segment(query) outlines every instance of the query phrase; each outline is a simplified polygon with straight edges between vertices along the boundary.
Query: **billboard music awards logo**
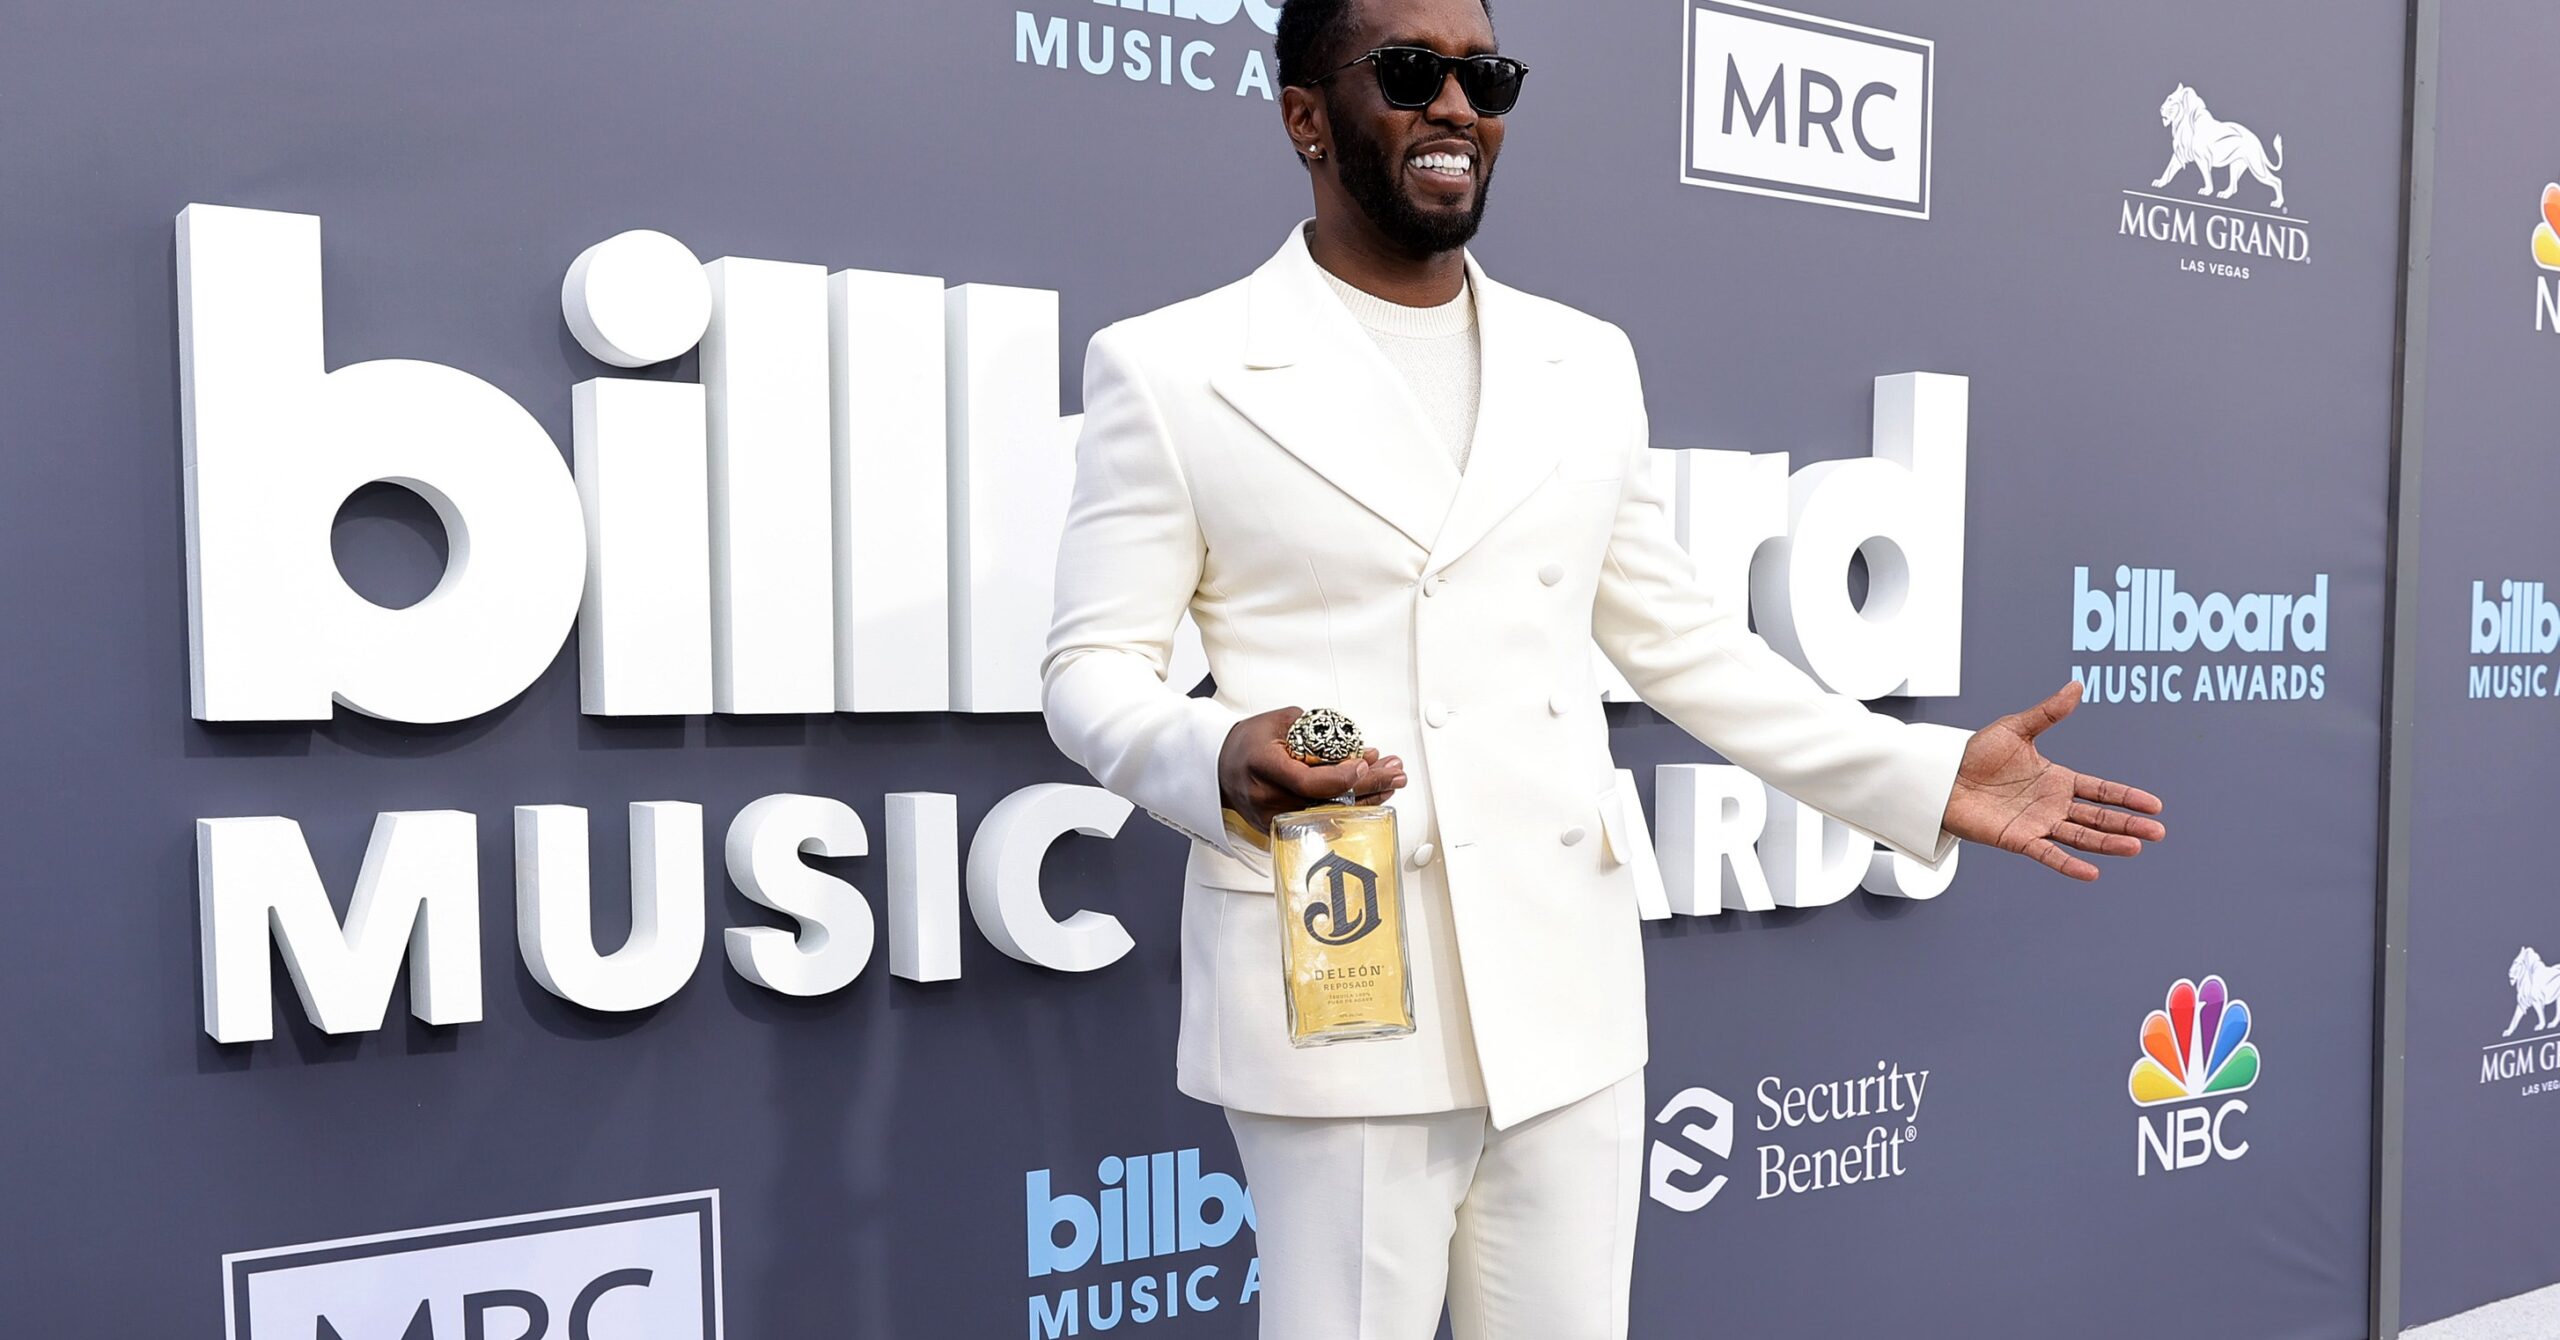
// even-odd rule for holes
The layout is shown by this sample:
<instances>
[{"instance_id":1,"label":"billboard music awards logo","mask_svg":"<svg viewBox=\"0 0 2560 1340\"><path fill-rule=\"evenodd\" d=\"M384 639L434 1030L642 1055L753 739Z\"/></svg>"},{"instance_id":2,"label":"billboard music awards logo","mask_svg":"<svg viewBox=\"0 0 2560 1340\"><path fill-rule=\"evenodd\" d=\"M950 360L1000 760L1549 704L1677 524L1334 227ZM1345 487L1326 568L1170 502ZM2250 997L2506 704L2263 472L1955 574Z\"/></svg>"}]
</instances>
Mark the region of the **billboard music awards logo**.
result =
<instances>
[{"instance_id":1,"label":"billboard music awards logo","mask_svg":"<svg viewBox=\"0 0 2560 1340\"><path fill-rule=\"evenodd\" d=\"M2232 997L2220 976L2207 976L2201 985L2182 978L2169 990L2163 1008L2150 1011L2140 1031L2141 1054L2128 1076L2128 1095L2143 1111L2137 1119L2137 1177L2155 1168L2174 1171L2245 1157L2250 1147L2231 1125L2249 1109L2239 1095L2254 1087L2260 1072L2259 1052L2251 1038L2251 1012L2246 1002Z\"/></svg>"},{"instance_id":2,"label":"billboard music awards logo","mask_svg":"<svg viewBox=\"0 0 2560 1340\"><path fill-rule=\"evenodd\" d=\"M608 717L1037 713L1056 548L1067 515L1081 415L1061 412L1058 292L738 256L703 262L676 237L631 229L580 252L561 283L562 317L581 348L616 370L700 354L697 382L594 375L569 387L569 450L512 394L459 366L395 357L328 367L319 217L192 203L175 220L192 713L201 722L328 722L342 710L420 726L461 722L517 701L575 640L581 714ZM1004 957L1065 973L1103 970L1135 947L1124 923L1042 885L1042 854L1070 834L1114 837L1137 808L1101 787L1037 781L1001 797L968 834L952 792L889 791L879 833L841 797L774 792L718 820L692 800L633 799L616 835L595 834L584 805L512 806L516 950L541 988L590 1011L647 1011L684 990L703 965L714 850L739 893L798 924L722 927L726 966L756 987L805 998L845 989L884 948L892 976L929 983L961 978L963 913ZM1969 383L1961 375L1909 373L1876 378L1869 456L1791 466L1787 454L1660 449L1702 584L1753 613L1772 646L1843 695L1951 696L1960 690ZM194 825L203 1029L225 1045L272 1040L280 964L308 1020L333 1035L380 1030L404 974L413 1016L442 1027L483 1019L481 813L452 808L377 811L356 886L334 903L295 815L204 816ZM1802 817L1731 765L1682 765L1692 806L1665 818L1672 860L1658 858L1632 805L1604 835L1662 889L1648 916L1824 905L1863 886L1880 896L1935 897L1954 870L1870 864L1864 837ZM404 609L375 603L348 583L323 539L350 494L387 479L432 502L452 550L432 595ZM633 933L610 954L592 942L590 840L628 835ZM887 879L869 888L803 863L802 854L868 858L878 846ZM1196 626L1176 632L1166 681L1196 685L1208 667ZM1892 601L1854 604L1839 576L1855 554Z\"/></svg>"},{"instance_id":3,"label":"billboard music awards logo","mask_svg":"<svg viewBox=\"0 0 2560 1340\"><path fill-rule=\"evenodd\" d=\"M2560 1093L2560 1080L2542 1077L2560 1073L2560 965L2546 964L2535 947L2523 946L2509 967L2508 980L2514 992L2514 1010L2499 1041L2481 1048L2480 1084L2520 1081L2520 1096ZM2527 1036L2516 1038L2519 1028L2528 1028Z\"/></svg>"},{"instance_id":4,"label":"billboard music awards logo","mask_svg":"<svg viewBox=\"0 0 2560 1340\"><path fill-rule=\"evenodd\" d=\"M2118 566L2102 577L2087 567L2074 567L2072 598L2072 676L2085 685L2087 702L2123 704L2300 701L2323 699L2329 623L2328 574L2314 574L2309 590L2301 593L2196 593L2182 589L2177 569Z\"/></svg>"},{"instance_id":5,"label":"billboard music awards logo","mask_svg":"<svg viewBox=\"0 0 2560 1340\"><path fill-rule=\"evenodd\" d=\"M2281 134L2263 140L2245 124L2215 116L2198 90L2180 83L2160 103L2159 120L2170 142L2167 163L2149 188L2121 191L2119 235L2178 246L2193 254L2179 257L2180 272L2244 280L2252 278L2252 262L2310 263L2310 225L2288 212L2281 175L2285 153ZM2189 180L2201 180L2192 196L2162 193L2181 188ZM2243 197L2243 180L2254 180L2256 187ZM2262 209L2226 203L2239 197Z\"/></svg>"},{"instance_id":6,"label":"billboard music awards logo","mask_svg":"<svg viewBox=\"0 0 2560 1340\"><path fill-rule=\"evenodd\" d=\"M226 1255L223 1259L226 1340L720 1340L722 1329L718 1192L702 1192Z\"/></svg>"},{"instance_id":7,"label":"billboard music awards logo","mask_svg":"<svg viewBox=\"0 0 2560 1340\"><path fill-rule=\"evenodd\" d=\"M2545 699L2555 693L2551 655L2560 648L2560 606L2553 602L2544 582L2510 579L2497 582L2494 589L2485 581L2471 582L2468 650L2474 659L2467 667L2466 695L2472 699Z\"/></svg>"},{"instance_id":8,"label":"billboard music awards logo","mask_svg":"<svg viewBox=\"0 0 2560 1340\"><path fill-rule=\"evenodd\" d=\"M2560 334L2560 282L2553 278L2554 272L2560 272L2560 182L2544 186L2540 199L2540 216L2532 232L2531 256L2542 273L2536 276L2535 330Z\"/></svg>"},{"instance_id":9,"label":"billboard music awards logo","mask_svg":"<svg viewBox=\"0 0 2560 1340\"><path fill-rule=\"evenodd\" d=\"M1277 26L1280 0L1053 0L1041 10L1016 10L1012 23L1013 62L1129 83L1273 101L1276 95L1267 49Z\"/></svg>"},{"instance_id":10,"label":"billboard music awards logo","mask_svg":"<svg viewBox=\"0 0 2560 1340\"><path fill-rule=\"evenodd\" d=\"M1024 1177L1027 1275L1036 1289L1027 1299L1028 1340L1046 1340L1180 1319L1254 1301L1259 1291L1258 1256L1237 1265L1201 1259L1257 1226L1248 1188L1233 1174L1202 1171L1199 1148L1102 1158L1093 1171L1093 1193L1060 1189L1062 1181L1051 1169L1030 1170ZM1107 1279L1062 1282L1058 1277L1110 1267Z\"/></svg>"},{"instance_id":11,"label":"billboard music awards logo","mask_svg":"<svg viewBox=\"0 0 2560 1340\"><path fill-rule=\"evenodd\" d=\"M1934 42L1739 0L1688 0L1680 180L1688 184L1924 219L1929 218Z\"/></svg>"},{"instance_id":12,"label":"billboard music awards logo","mask_svg":"<svg viewBox=\"0 0 2560 1340\"><path fill-rule=\"evenodd\" d=\"M1879 1060L1871 1073L1796 1086L1777 1075L1764 1076L1753 1089L1752 1129L1767 1138L1753 1152L1754 1200L1765 1200L1897 1178L1908 1171L1908 1148L1918 1137L1917 1120L1931 1072ZM1736 1111L1731 1099L1703 1086L1687 1088L1668 1101L1654 1117L1657 1133L1648 1155L1647 1187L1650 1198L1681 1214L1701 1210L1728 1186L1729 1176L1712 1170L1732 1157L1736 1136Z\"/></svg>"}]
</instances>

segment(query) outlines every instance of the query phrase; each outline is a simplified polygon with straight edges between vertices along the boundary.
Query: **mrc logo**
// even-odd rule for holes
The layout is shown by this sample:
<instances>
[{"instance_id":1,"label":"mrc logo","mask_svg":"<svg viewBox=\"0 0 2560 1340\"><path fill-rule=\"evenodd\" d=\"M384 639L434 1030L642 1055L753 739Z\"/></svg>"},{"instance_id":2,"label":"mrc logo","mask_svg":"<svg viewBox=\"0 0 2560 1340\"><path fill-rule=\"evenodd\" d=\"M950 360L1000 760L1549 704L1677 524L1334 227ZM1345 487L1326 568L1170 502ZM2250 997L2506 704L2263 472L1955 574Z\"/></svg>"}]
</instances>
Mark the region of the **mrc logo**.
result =
<instances>
[{"instance_id":1,"label":"mrc logo","mask_svg":"<svg viewBox=\"0 0 2560 1340\"><path fill-rule=\"evenodd\" d=\"M709 1191L225 1255L225 1340L719 1340L722 1336L718 1192Z\"/></svg>"},{"instance_id":2,"label":"mrc logo","mask_svg":"<svg viewBox=\"0 0 2560 1340\"><path fill-rule=\"evenodd\" d=\"M2222 978L2215 974L2198 983L2182 978L2170 988L2163 1006L2148 1013L2140 1033L2142 1055L2128 1073L2128 1096L2146 1111L2138 1117L2137 1176L2144 1176L2155 1166L2171 1172L2218 1160L2236 1160L2246 1155L2250 1145L2231 1131L2229 1123L2249 1110L2238 1095L2254 1087L2260 1072L2260 1053L2251 1038L2252 1015L2247 1002L2232 997Z\"/></svg>"},{"instance_id":3,"label":"mrc logo","mask_svg":"<svg viewBox=\"0 0 2560 1340\"><path fill-rule=\"evenodd\" d=\"M1924 219L1929 218L1934 42L1739 0L1688 0L1680 180L1688 184Z\"/></svg>"}]
</instances>

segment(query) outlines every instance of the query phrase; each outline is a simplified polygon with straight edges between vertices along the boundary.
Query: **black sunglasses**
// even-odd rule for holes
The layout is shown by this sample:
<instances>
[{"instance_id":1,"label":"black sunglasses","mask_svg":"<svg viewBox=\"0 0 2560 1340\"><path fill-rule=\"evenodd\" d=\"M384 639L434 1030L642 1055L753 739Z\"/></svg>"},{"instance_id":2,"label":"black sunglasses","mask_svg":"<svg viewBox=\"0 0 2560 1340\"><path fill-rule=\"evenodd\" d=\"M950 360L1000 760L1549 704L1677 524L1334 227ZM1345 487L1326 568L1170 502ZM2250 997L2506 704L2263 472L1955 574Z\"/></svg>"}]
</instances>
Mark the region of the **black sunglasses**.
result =
<instances>
[{"instance_id":1,"label":"black sunglasses","mask_svg":"<svg viewBox=\"0 0 2560 1340\"><path fill-rule=\"evenodd\" d=\"M1365 62L1373 66L1382 97L1393 108L1412 110L1427 107L1438 95L1449 73L1454 69L1461 89L1476 113L1489 116L1505 115L1516 105L1528 66L1515 58L1490 54L1447 56L1426 47L1399 45L1376 48L1309 82L1317 85L1346 69Z\"/></svg>"}]
</instances>

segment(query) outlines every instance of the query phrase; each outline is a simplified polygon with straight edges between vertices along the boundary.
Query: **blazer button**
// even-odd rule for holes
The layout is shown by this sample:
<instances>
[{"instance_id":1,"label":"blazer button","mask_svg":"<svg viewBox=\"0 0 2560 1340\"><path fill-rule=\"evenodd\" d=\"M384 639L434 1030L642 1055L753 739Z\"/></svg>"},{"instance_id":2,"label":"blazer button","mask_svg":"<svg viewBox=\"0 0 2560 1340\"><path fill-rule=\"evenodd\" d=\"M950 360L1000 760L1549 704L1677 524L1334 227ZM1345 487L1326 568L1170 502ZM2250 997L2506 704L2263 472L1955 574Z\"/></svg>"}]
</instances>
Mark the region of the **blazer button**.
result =
<instances>
[{"instance_id":1,"label":"blazer button","mask_svg":"<svg viewBox=\"0 0 2560 1340\"><path fill-rule=\"evenodd\" d=\"M1422 580L1422 594L1426 597L1434 596L1447 580L1444 576L1434 574Z\"/></svg>"},{"instance_id":2,"label":"blazer button","mask_svg":"<svg viewBox=\"0 0 2560 1340\"><path fill-rule=\"evenodd\" d=\"M1579 825L1567 827L1560 835L1560 839L1564 845L1570 846L1578 844L1586 835L1586 829Z\"/></svg>"},{"instance_id":3,"label":"blazer button","mask_svg":"<svg viewBox=\"0 0 2560 1340\"><path fill-rule=\"evenodd\" d=\"M1571 701L1567 693L1561 689L1551 694L1548 704L1551 714L1559 716L1566 714L1570 709Z\"/></svg>"},{"instance_id":4,"label":"blazer button","mask_svg":"<svg viewBox=\"0 0 2560 1340\"><path fill-rule=\"evenodd\" d=\"M1559 563L1551 562L1539 568L1538 577L1542 584L1553 586L1559 583L1564 575L1564 567Z\"/></svg>"},{"instance_id":5,"label":"blazer button","mask_svg":"<svg viewBox=\"0 0 2560 1340\"><path fill-rule=\"evenodd\" d=\"M1409 858L1409 863L1412 868L1419 869L1429 865L1436 857L1436 848L1433 843L1426 841L1416 845Z\"/></svg>"},{"instance_id":6,"label":"blazer button","mask_svg":"<svg viewBox=\"0 0 2560 1340\"><path fill-rule=\"evenodd\" d=\"M1435 700L1426 706L1424 715L1427 725L1437 728L1444 725L1449 715L1449 709Z\"/></svg>"}]
</instances>

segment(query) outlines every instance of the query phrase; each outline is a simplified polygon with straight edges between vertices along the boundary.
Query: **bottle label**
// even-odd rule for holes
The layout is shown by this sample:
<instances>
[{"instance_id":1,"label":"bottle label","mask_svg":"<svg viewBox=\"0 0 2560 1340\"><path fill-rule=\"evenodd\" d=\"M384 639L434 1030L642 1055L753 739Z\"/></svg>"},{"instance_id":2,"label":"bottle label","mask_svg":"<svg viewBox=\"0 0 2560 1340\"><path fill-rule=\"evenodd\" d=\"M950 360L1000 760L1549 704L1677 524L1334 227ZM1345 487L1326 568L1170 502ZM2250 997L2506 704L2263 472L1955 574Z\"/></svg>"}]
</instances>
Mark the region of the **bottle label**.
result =
<instances>
[{"instance_id":1,"label":"bottle label","mask_svg":"<svg viewBox=\"0 0 2560 1340\"><path fill-rule=\"evenodd\" d=\"M1273 821L1274 874L1281 906L1283 959L1291 1041L1302 1046L1363 1038L1401 1036L1413 1032L1409 966L1396 864L1397 840L1393 811L1383 806L1339 806L1280 816Z\"/></svg>"}]
</instances>

